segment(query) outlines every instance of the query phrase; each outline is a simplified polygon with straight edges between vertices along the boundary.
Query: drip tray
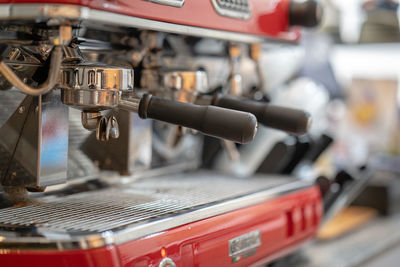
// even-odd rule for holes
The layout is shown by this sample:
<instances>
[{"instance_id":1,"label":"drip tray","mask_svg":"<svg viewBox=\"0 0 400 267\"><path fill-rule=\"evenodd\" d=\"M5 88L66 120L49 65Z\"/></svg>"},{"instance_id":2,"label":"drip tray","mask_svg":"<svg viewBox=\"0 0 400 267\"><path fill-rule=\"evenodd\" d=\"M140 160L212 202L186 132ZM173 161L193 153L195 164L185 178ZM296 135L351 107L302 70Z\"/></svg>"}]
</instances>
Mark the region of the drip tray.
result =
<instances>
[{"instance_id":1,"label":"drip tray","mask_svg":"<svg viewBox=\"0 0 400 267\"><path fill-rule=\"evenodd\" d=\"M29 247L29 244L39 243L47 248L68 249L77 247L84 248L96 247L110 243L121 243L191 222L259 203L304 187L310 187L309 183L296 180L292 178L276 176L259 176L247 179L239 179L206 172L196 172L160 177L146 178L129 183L120 184L84 192L69 194L67 188L65 194L43 195L30 199L31 203L25 206L15 205L11 207L0 209L0 235L6 238L0 243L0 247L17 246Z\"/></svg>"}]
</instances>

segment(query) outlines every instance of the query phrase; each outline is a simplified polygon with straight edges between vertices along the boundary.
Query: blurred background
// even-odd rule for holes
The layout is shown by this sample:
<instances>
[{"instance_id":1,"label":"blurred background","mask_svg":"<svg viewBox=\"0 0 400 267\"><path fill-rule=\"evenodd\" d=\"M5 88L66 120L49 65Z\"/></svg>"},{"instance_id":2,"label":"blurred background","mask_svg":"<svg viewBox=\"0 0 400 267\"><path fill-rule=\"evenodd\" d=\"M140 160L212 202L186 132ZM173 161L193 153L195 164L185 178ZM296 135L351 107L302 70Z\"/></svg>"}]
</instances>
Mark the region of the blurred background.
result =
<instances>
[{"instance_id":1,"label":"blurred background","mask_svg":"<svg viewBox=\"0 0 400 267\"><path fill-rule=\"evenodd\" d=\"M400 174L400 130L399 117L400 97L399 93L400 59L399 2L394 0L322 0L324 8L323 20L319 28L304 32L301 47L272 48L263 58L266 70L265 83L269 94L284 102L291 97L291 90L297 92L296 99L290 99L294 103L303 102L304 108L313 114L315 127L310 132L311 139L316 136L327 136L334 141L318 158L312 167L306 164L296 167L295 174L306 179L314 174L323 185L325 177L335 176L331 185L326 187L325 205L328 215L318 235L318 239L299 253L271 266L399 266L400 258ZM297 146L306 144L308 140L297 140ZM336 199L335 204L331 205L330 199Z\"/></svg>"}]
</instances>

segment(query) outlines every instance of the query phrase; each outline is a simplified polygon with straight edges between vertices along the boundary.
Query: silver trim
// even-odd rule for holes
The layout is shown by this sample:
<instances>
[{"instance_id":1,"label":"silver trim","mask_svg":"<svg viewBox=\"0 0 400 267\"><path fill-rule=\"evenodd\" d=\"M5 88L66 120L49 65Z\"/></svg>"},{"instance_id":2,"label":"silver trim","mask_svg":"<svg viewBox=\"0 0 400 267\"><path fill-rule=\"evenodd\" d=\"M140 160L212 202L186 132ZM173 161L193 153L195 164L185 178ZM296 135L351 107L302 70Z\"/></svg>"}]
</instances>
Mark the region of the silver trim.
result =
<instances>
[{"instance_id":1,"label":"silver trim","mask_svg":"<svg viewBox=\"0 0 400 267\"><path fill-rule=\"evenodd\" d=\"M312 183L303 181L296 181L258 192L195 210L182 214L176 215L163 219L151 222L148 222L132 227L127 226L123 229L114 232L108 231L98 234L93 234L78 236L72 236L67 233L49 233L43 232L44 230L39 228L38 232L45 235L47 237L12 237L4 236L0 230L0 249L37 250L60 250L89 249L102 247L113 244L117 245L164 231L175 227L232 211L271 200L279 196L287 194L297 190L306 188L312 186Z\"/></svg>"},{"instance_id":2,"label":"silver trim","mask_svg":"<svg viewBox=\"0 0 400 267\"><path fill-rule=\"evenodd\" d=\"M144 224L131 229L127 229L116 232L115 238L116 244L121 244L142 237L169 229L192 222L200 220L249 206L263 202L294 191L301 188L309 187L311 183L307 183L300 181L274 187L273 188L260 192L252 194L221 203L183 214L150 223Z\"/></svg>"},{"instance_id":3,"label":"silver trim","mask_svg":"<svg viewBox=\"0 0 400 267\"><path fill-rule=\"evenodd\" d=\"M250 43L254 43L268 41L283 44L283 43L292 44L296 42L292 41L275 39L271 37L263 37L254 35L195 27L158 21L140 18L102 11L92 9L85 7L70 5L44 4L20 4L6 5L0 4L0 20L31 20L55 18L65 18L73 20L83 20L90 23L91 21L95 25L99 23L111 25L138 28L148 30L202 37Z\"/></svg>"},{"instance_id":4,"label":"silver trim","mask_svg":"<svg viewBox=\"0 0 400 267\"><path fill-rule=\"evenodd\" d=\"M250 18L252 13L251 12L251 7L249 4L249 10L247 11L242 11L230 9L227 7L222 7L217 1L219 0L211 0L212 3L216 11L219 15L233 18L246 20Z\"/></svg>"},{"instance_id":5,"label":"silver trim","mask_svg":"<svg viewBox=\"0 0 400 267\"><path fill-rule=\"evenodd\" d=\"M185 2L185 0L145 0L147 1L155 3L169 6L178 7L179 7L179 8L183 6Z\"/></svg>"}]
</instances>

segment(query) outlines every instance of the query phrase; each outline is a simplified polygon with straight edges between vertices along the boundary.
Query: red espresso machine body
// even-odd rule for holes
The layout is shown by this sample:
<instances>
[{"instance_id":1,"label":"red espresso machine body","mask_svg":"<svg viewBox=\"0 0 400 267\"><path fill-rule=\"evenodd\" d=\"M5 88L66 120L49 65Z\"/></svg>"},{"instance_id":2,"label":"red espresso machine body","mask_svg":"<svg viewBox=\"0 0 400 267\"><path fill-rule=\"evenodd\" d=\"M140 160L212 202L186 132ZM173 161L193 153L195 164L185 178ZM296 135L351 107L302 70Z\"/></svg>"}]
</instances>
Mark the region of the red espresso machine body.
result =
<instances>
[{"instance_id":1,"label":"red espresso machine body","mask_svg":"<svg viewBox=\"0 0 400 267\"><path fill-rule=\"evenodd\" d=\"M85 192L41 194L32 202L0 209L0 266L175 266L245 266L266 264L292 252L315 236L323 214L320 190L315 184L286 177L240 179L213 173L194 172L156 178L148 178L119 185L114 188L101 187L98 192ZM13 25L8 30L34 25L35 33L41 33L43 22L51 29L60 25L78 30L84 27L109 31L110 35L115 32L140 30L200 38L216 39L248 44L267 42L293 43L299 40L300 32L289 20L292 2L288 0L251 0L247 1L203 0L52 0L48 1L32 0L0 0L0 19L4 25ZM40 43L42 39L35 39L30 45ZM52 42L57 46L61 37ZM142 51L158 51L154 48ZM176 181L178 176L185 182Z\"/></svg>"},{"instance_id":2,"label":"red espresso machine body","mask_svg":"<svg viewBox=\"0 0 400 267\"><path fill-rule=\"evenodd\" d=\"M169 1L123 0L109 1L87 0L70 0L60 1L56 0L48 1L26 0L3 0L0 3L13 5L12 7L23 4L39 4L74 5L78 7L86 7L93 10L103 11L108 13L100 13L99 16L110 13L124 15L131 17L148 19L142 23L165 22L177 25L193 26L198 28L218 30L220 31L233 32L272 38L279 40L296 41L299 37L299 31L289 30L289 23L288 16L290 0L273 0L269 1L255 0L249 1L249 10L248 15L244 14L243 17L228 14L223 16L224 11L218 11L218 3L224 1L185 1L173 0ZM169 31L174 32L175 28L173 25ZM186 34L191 34L196 33L189 30ZM168 31L168 25L165 25L165 31ZM103 20L104 18L99 17L94 19ZM121 21L125 18L121 16Z\"/></svg>"},{"instance_id":3,"label":"red espresso machine body","mask_svg":"<svg viewBox=\"0 0 400 267\"><path fill-rule=\"evenodd\" d=\"M120 244L111 244L90 249L68 249L64 251L56 248L50 249L41 249L39 243L36 249L17 248L1 250L0 260L3 266L104 266L169 266L169 259L177 266L256 266L266 264L283 256L295 251L305 243L315 237L322 215L322 204L318 187L309 187L250 206L169 229Z\"/></svg>"}]
</instances>

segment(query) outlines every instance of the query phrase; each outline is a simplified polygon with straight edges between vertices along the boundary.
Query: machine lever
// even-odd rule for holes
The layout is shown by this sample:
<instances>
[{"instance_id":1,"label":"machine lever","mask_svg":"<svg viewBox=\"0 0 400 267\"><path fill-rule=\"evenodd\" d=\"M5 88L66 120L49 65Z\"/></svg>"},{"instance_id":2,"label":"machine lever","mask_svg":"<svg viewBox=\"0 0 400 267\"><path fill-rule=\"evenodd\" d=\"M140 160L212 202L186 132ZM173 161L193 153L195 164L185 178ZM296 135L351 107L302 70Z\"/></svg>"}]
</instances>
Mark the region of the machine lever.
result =
<instances>
[{"instance_id":1,"label":"machine lever","mask_svg":"<svg viewBox=\"0 0 400 267\"><path fill-rule=\"evenodd\" d=\"M213 104L220 107L237 110L245 112L249 112L255 115L259 123L263 124L264 126L277 129L288 132L295 135L301 135L305 133L309 130L311 123L311 118L309 114L301 110L290 108L273 105L263 102L254 101L230 96L218 96L213 99Z\"/></svg>"},{"instance_id":2,"label":"machine lever","mask_svg":"<svg viewBox=\"0 0 400 267\"><path fill-rule=\"evenodd\" d=\"M239 143L247 143L253 140L257 130L257 119L253 114L245 112L213 106L204 106L164 99L153 96L149 94L145 94L140 100L120 100L119 107L131 111L137 112L140 118L144 119L149 118L166 122L178 125L196 130L204 134L225 139Z\"/></svg>"}]
</instances>

